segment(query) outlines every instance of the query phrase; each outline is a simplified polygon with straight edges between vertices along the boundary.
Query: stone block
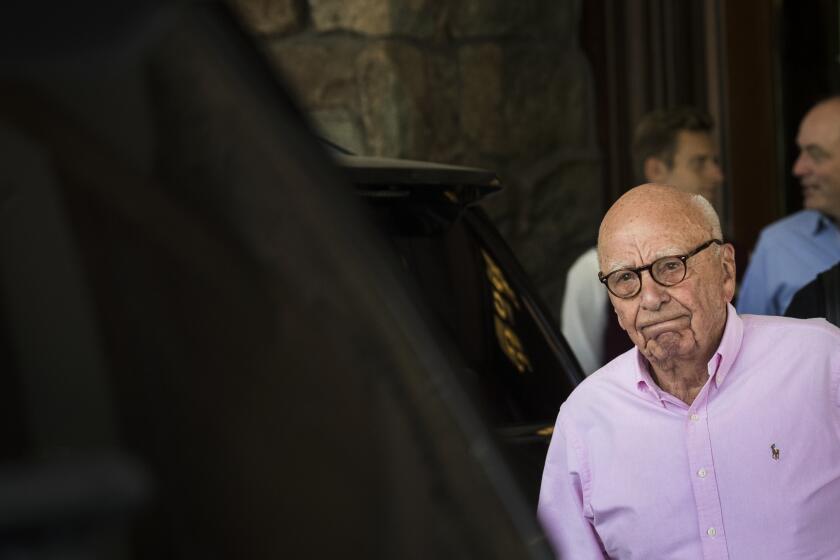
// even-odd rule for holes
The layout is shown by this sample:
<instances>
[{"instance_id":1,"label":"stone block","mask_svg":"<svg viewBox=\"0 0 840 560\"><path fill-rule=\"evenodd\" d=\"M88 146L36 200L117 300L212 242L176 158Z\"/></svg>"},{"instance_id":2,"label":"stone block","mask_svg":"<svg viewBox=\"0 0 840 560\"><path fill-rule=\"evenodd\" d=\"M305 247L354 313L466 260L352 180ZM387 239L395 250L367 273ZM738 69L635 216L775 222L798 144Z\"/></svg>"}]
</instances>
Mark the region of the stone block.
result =
<instances>
[{"instance_id":1,"label":"stone block","mask_svg":"<svg viewBox=\"0 0 840 560\"><path fill-rule=\"evenodd\" d=\"M273 62L277 66L301 104L307 109L314 110L338 107L358 112L358 88L355 64L356 59L363 46L357 38L340 36L322 37L306 36L268 43L268 53Z\"/></svg>"},{"instance_id":2,"label":"stone block","mask_svg":"<svg viewBox=\"0 0 840 560\"><path fill-rule=\"evenodd\" d=\"M358 32L363 34L382 35L391 33L391 2L387 0L309 0L310 14L313 26L318 31L331 31L340 29Z\"/></svg>"},{"instance_id":3,"label":"stone block","mask_svg":"<svg viewBox=\"0 0 840 560\"><path fill-rule=\"evenodd\" d=\"M565 51L542 45L527 45L506 50L503 73L505 89L503 97L504 103L502 110L505 122L506 138L512 156L522 158L547 153L560 146L579 146L588 144L595 129L591 105L594 93L588 64L582 52L577 50Z\"/></svg>"},{"instance_id":4,"label":"stone block","mask_svg":"<svg viewBox=\"0 0 840 560\"><path fill-rule=\"evenodd\" d=\"M462 130L460 115L460 85L458 67L454 57L448 52L432 51L425 54L425 69L427 90L425 101L420 107L425 113L422 135L418 137L418 145L422 146L433 161L449 163L462 163L465 152L465 137Z\"/></svg>"},{"instance_id":5,"label":"stone block","mask_svg":"<svg viewBox=\"0 0 840 560\"><path fill-rule=\"evenodd\" d=\"M458 55L461 82L459 103L461 129L466 142L481 152L502 155L510 148L506 138L506 125L503 115L504 100L503 81L503 53L501 47L495 43L463 45L459 50Z\"/></svg>"},{"instance_id":6,"label":"stone block","mask_svg":"<svg viewBox=\"0 0 840 560\"><path fill-rule=\"evenodd\" d=\"M450 4L448 24L451 35L456 38L487 38L505 36L536 37L559 41L569 46L576 44L578 23L580 18L580 0L571 0L546 2L541 0L460 0Z\"/></svg>"},{"instance_id":7,"label":"stone block","mask_svg":"<svg viewBox=\"0 0 840 560\"><path fill-rule=\"evenodd\" d=\"M438 161L451 161L460 150L459 139L457 92L457 72L455 66L448 57L422 50L402 42L382 41L368 46L357 59L356 71L359 82L361 116L367 135L369 147L374 155L428 159Z\"/></svg>"},{"instance_id":8,"label":"stone block","mask_svg":"<svg viewBox=\"0 0 840 560\"><path fill-rule=\"evenodd\" d=\"M309 118L320 136L345 149L357 154L364 154L368 152L364 131L357 112L342 108L316 109L309 112Z\"/></svg>"},{"instance_id":9,"label":"stone block","mask_svg":"<svg viewBox=\"0 0 840 560\"><path fill-rule=\"evenodd\" d=\"M232 0L231 5L242 17L247 27L257 34L268 35L285 34L299 29L303 25L298 0Z\"/></svg>"},{"instance_id":10,"label":"stone block","mask_svg":"<svg viewBox=\"0 0 840 560\"><path fill-rule=\"evenodd\" d=\"M301 105L309 112L320 111L319 122L330 123L327 127L357 148L363 145L365 154L373 155L416 158L447 162L456 160L461 152L457 63L443 53L420 49L404 42L380 40L372 41L352 36L333 35L296 37L271 43L269 49L272 58L285 76Z\"/></svg>"},{"instance_id":11,"label":"stone block","mask_svg":"<svg viewBox=\"0 0 840 560\"><path fill-rule=\"evenodd\" d=\"M359 88L360 116L367 134L370 155L393 157L403 156L407 150L405 141L412 133L406 121L407 114L413 111L410 101L412 97L406 94L407 85L401 81L399 69L394 57L392 46L383 41L370 46L362 51L356 61L355 66L356 79L363 85Z\"/></svg>"},{"instance_id":12,"label":"stone block","mask_svg":"<svg viewBox=\"0 0 840 560\"><path fill-rule=\"evenodd\" d=\"M399 35L403 36L430 37L442 34L443 26L447 12L447 3L432 0L310 0L310 13L315 30L322 31L347 30L367 35L380 36Z\"/></svg>"}]
</instances>

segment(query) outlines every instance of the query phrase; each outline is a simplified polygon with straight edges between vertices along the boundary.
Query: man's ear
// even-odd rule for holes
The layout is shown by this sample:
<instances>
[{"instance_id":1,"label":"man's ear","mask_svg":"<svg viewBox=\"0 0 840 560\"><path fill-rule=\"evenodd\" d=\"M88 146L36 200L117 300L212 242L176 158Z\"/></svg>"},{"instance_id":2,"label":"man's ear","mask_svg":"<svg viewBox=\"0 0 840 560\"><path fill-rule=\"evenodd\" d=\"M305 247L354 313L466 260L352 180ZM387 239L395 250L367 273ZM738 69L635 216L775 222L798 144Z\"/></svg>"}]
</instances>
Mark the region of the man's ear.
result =
<instances>
[{"instance_id":1,"label":"man's ear","mask_svg":"<svg viewBox=\"0 0 840 560\"><path fill-rule=\"evenodd\" d=\"M643 170L646 181L656 183L662 183L668 172L668 167L664 161L656 157L650 157L646 158L643 165Z\"/></svg>"},{"instance_id":2,"label":"man's ear","mask_svg":"<svg viewBox=\"0 0 840 560\"><path fill-rule=\"evenodd\" d=\"M722 268L722 280L724 291L724 295L727 302L732 302L736 288L736 273L735 250L732 244L727 243L722 246L721 264Z\"/></svg>"}]
</instances>

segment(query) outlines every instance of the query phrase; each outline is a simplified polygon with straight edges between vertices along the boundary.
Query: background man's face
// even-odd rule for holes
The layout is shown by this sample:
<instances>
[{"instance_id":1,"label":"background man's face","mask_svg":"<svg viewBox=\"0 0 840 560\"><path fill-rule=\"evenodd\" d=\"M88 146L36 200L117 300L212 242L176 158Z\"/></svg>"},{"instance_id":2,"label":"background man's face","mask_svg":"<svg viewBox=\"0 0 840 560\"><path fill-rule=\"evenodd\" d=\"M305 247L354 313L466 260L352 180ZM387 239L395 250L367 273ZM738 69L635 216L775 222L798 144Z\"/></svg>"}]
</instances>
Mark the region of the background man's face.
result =
<instances>
[{"instance_id":1,"label":"background man's face","mask_svg":"<svg viewBox=\"0 0 840 560\"><path fill-rule=\"evenodd\" d=\"M803 191L803 200L805 208L816 210L824 213L836 220L840 220L840 102L831 102L818 106L811 110L802 121L797 139L800 153L793 167L793 174L800 179Z\"/></svg>"},{"instance_id":2,"label":"background man's face","mask_svg":"<svg viewBox=\"0 0 840 560\"><path fill-rule=\"evenodd\" d=\"M662 173L659 177L650 177L654 182L676 186L679 190L692 194L700 194L714 204L717 193L723 182L723 174L718 161L718 153L711 135L705 132L691 131L680 131L677 137L677 144L672 165L669 169L663 162Z\"/></svg>"}]
</instances>

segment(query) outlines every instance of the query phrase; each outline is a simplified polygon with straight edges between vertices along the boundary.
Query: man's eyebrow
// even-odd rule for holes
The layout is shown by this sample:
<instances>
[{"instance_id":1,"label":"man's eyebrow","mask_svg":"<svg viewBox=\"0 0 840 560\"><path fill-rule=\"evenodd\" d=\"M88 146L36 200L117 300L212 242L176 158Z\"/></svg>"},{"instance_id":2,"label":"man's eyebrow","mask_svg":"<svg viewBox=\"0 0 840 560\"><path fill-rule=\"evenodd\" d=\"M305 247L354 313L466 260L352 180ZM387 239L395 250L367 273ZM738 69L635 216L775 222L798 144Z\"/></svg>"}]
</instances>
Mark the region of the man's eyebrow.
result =
<instances>
[{"instance_id":1,"label":"man's eyebrow","mask_svg":"<svg viewBox=\"0 0 840 560\"><path fill-rule=\"evenodd\" d=\"M813 143L803 144L797 141L797 145L800 151L805 151L812 152L816 151L828 153L824 147L817 143Z\"/></svg>"},{"instance_id":2,"label":"man's eyebrow","mask_svg":"<svg viewBox=\"0 0 840 560\"><path fill-rule=\"evenodd\" d=\"M821 146L817 144L809 144L800 148L800 149L809 153L810 155L823 156L829 155L829 152Z\"/></svg>"},{"instance_id":3,"label":"man's eyebrow","mask_svg":"<svg viewBox=\"0 0 840 560\"><path fill-rule=\"evenodd\" d=\"M610 261L603 274L606 275L618 270L635 269L641 267L646 266L659 259L666 257L684 255L692 249L684 249L673 246L671 246L659 250L651 260L640 265L636 265L635 263L628 263L625 261Z\"/></svg>"},{"instance_id":4,"label":"man's eyebrow","mask_svg":"<svg viewBox=\"0 0 840 560\"><path fill-rule=\"evenodd\" d=\"M605 276L611 273L619 270L636 268L632 264L628 264L621 262L616 262L614 261L607 264L609 265L602 271Z\"/></svg>"}]
</instances>

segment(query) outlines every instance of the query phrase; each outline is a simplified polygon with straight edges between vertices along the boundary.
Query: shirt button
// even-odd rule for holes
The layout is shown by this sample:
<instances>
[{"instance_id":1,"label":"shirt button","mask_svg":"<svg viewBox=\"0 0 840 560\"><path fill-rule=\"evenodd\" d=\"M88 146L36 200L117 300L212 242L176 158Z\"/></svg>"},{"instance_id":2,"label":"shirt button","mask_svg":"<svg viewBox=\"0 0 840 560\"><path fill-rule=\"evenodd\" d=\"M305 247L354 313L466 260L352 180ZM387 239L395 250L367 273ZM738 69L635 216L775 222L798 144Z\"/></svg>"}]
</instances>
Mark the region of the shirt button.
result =
<instances>
[{"instance_id":1,"label":"shirt button","mask_svg":"<svg viewBox=\"0 0 840 560\"><path fill-rule=\"evenodd\" d=\"M697 475L701 478L705 478L707 474L707 470L705 468L701 468L697 471Z\"/></svg>"},{"instance_id":2,"label":"shirt button","mask_svg":"<svg viewBox=\"0 0 840 560\"><path fill-rule=\"evenodd\" d=\"M716 534L716 530L714 527L710 527L707 531L707 535L711 537L714 537Z\"/></svg>"},{"instance_id":3,"label":"shirt button","mask_svg":"<svg viewBox=\"0 0 840 560\"><path fill-rule=\"evenodd\" d=\"M699 421L700 418L698 414L692 414L690 417L691 420L695 422Z\"/></svg>"}]
</instances>

